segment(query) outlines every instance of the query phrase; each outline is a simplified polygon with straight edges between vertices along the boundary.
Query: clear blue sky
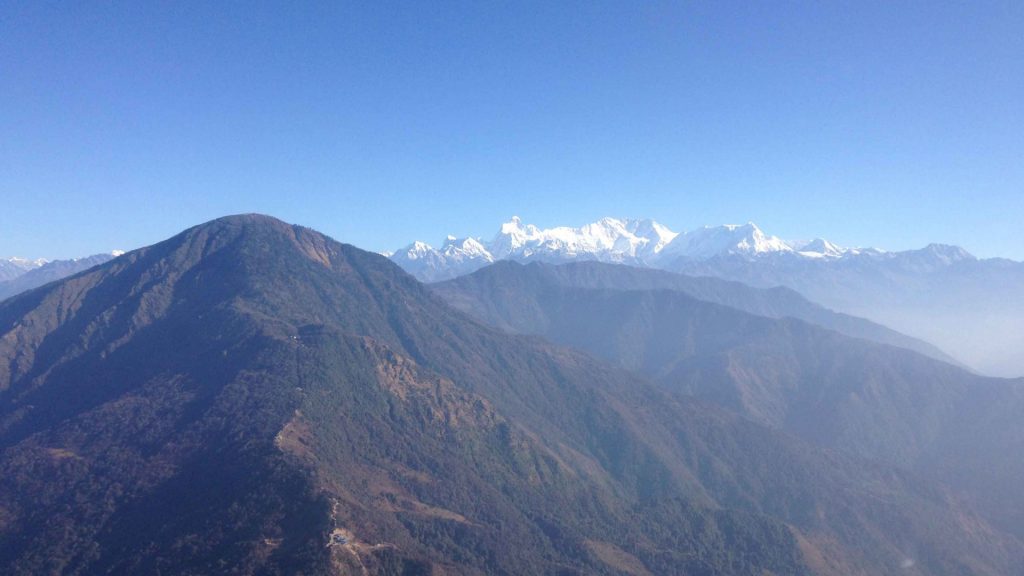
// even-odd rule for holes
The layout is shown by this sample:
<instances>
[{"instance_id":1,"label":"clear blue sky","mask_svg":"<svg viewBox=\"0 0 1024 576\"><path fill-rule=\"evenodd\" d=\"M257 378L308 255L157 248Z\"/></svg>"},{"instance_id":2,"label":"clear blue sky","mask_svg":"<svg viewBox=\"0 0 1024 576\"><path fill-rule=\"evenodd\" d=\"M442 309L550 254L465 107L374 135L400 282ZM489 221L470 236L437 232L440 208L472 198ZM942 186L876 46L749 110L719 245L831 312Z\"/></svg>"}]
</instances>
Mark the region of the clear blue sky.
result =
<instances>
[{"instance_id":1,"label":"clear blue sky","mask_svg":"<svg viewBox=\"0 0 1024 576\"><path fill-rule=\"evenodd\" d=\"M653 217L676 229L754 220L767 231L790 239L824 235L841 244L903 249L937 241L959 244L982 256L1024 257L1024 2L560 2L331 2L299 8L296 3L190 2L69 3L0 1L0 256L69 257L156 242L188 226L228 213L259 211L312 227L370 250L394 249L415 238L437 243L447 233L490 236L513 213L539 225L580 224L605 216Z\"/></svg>"}]
</instances>

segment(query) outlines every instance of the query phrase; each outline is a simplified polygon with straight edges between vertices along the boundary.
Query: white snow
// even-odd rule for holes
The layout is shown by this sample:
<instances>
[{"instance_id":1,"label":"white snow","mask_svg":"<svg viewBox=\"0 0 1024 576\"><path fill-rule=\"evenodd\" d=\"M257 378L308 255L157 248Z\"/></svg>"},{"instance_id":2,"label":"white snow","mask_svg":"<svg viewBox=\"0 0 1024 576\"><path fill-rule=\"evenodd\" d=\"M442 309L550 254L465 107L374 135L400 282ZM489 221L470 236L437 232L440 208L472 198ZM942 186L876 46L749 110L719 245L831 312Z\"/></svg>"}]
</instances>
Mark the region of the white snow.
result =
<instances>
[{"instance_id":1,"label":"white snow","mask_svg":"<svg viewBox=\"0 0 1024 576\"><path fill-rule=\"evenodd\" d=\"M764 232L754 223L707 226L680 234L651 219L620 219L607 217L578 227L559 226L547 229L523 222L517 215L500 225L498 233L489 241L468 237L448 236L439 250L423 242L415 242L388 257L421 279L440 280L471 272L497 260L564 262L580 260L591 260L670 269L679 261L701 261L722 257L749 259L782 257L821 262L839 261L851 257L890 258L900 254L919 254L941 265L973 257L958 247L933 245L919 251L889 253L873 248L844 248L823 238L806 241L787 241Z\"/></svg>"},{"instance_id":2,"label":"white snow","mask_svg":"<svg viewBox=\"0 0 1024 576\"><path fill-rule=\"evenodd\" d=\"M739 255L751 257L764 254L793 252L793 248L779 237L767 235L752 222L742 225L707 226L681 235L671 242L663 251L662 259L677 259L704 260L718 256Z\"/></svg>"},{"instance_id":3,"label":"white snow","mask_svg":"<svg viewBox=\"0 0 1024 576\"><path fill-rule=\"evenodd\" d=\"M800 255L811 258L838 258L843 256L847 250L822 238L817 238L809 242L802 243L798 246L792 246L797 250Z\"/></svg>"},{"instance_id":4,"label":"white snow","mask_svg":"<svg viewBox=\"0 0 1024 576\"><path fill-rule=\"evenodd\" d=\"M8 262L20 268L27 270L40 267L48 263L49 260L42 258L33 260L19 257L12 257L7 259Z\"/></svg>"},{"instance_id":5,"label":"white snow","mask_svg":"<svg viewBox=\"0 0 1024 576\"><path fill-rule=\"evenodd\" d=\"M559 227L543 229L533 225L524 225L519 217L514 217L508 222L503 224L487 248L496 260L508 258L520 260L535 259L559 260L590 259L615 262L642 261L656 254L677 235L666 227L651 220L626 220L607 218L578 227Z\"/></svg>"}]
</instances>

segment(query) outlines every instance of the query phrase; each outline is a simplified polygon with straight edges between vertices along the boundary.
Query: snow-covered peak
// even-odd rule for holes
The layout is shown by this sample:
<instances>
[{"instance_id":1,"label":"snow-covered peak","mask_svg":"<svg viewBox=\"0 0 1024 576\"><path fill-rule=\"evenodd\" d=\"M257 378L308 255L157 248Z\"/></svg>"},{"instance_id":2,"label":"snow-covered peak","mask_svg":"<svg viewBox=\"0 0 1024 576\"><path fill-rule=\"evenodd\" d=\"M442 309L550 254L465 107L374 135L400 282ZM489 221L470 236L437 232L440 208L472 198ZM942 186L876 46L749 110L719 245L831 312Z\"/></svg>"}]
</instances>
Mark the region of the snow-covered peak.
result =
<instances>
[{"instance_id":1,"label":"snow-covered peak","mask_svg":"<svg viewBox=\"0 0 1024 576\"><path fill-rule=\"evenodd\" d=\"M839 258L845 254L847 250L831 242L822 238L817 238L808 242L802 243L794 247L800 255L813 258Z\"/></svg>"},{"instance_id":2,"label":"snow-covered peak","mask_svg":"<svg viewBox=\"0 0 1024 576\"><path fill-rule=\"evenodd\" d=\"M590 259L614 262L641 261L661 250L676 234L658 223L648 220L624 220L613 218L606 218L578 227L558 227L543 229L533 225L524 225L519 217L513 217L511 221L502 225L499 232L487 247L495 259L511 258L518 260L541 259L551 261L560 261L578 259Z\"/></svg>"},{"instance_id":3,"label":"snow-covered peak","mask_svg":"<svg viewBox=\"0 0 1024 576\"><path fill-rule=\"evenodd\" d=\"M509 234L514 233L517 231L521 231L523 228L522 220L519 216L513 215L510 220L502 224L500 228L500 233L505 234Z\"/></svg>"},{"instance_id":4,"label":"snow-covered peak","mask_svg":"<svg viewBox=\"0 0 1024 576\"><path fill-rule=\"evenodd\" d=\"M933 243L928 245L922 249L917 251L913 251L931 260L935 263L940 264L947 265L966 260L974 260L977 258L961 247L950 245Z\"/></svg>"},{"instance_id":5,"label":"snow-covered peak","mask_svg":"<svg viewBox=\"0 0 1024 576\"><path fill-rule=\"evenodd\" d=\"M490 243L474 238L447 237L439 250L421 242L416 242L390 256L393 261L424 279L440 279L463 273L498 260L563 262L585 260L653 266L668 264L680 258L697 260L730 255L749 257L795 251L779 238L766 234L754 224L711 226L680 234L651 219L621 219L608 217L577 227L564 226L544 228L524 223L520 217L515 216L502 224Z\"/></svg>"},{"instance_id":6,"label":"snow-covered peak","mask_svg":"<svg viewBox=\"0 0 1024 576\"><path fill-rule=\"evenodd\" d=\"M18 257L12 257L5 260L8 261L7 262L19 268L26 270L37 268L44 265L50 261L43 258L35 259L35 260Z\"/></svg>"},{"instance_id":7,"label":"snow-covered peak","mask_svg":"<svg viewBox=\"0 0 1024 576\"><path fill-rule=\"evenodd\" d=\"M521 219L517 216L513 216L511 220L501 225L499 232L491 242L488 248L490 252L496 258L504 258L520 249L528 242L538 236L540 231L533 225L523 226Z\"/></svg>"},{"instance_id":8,"label":"snow-covered peak","mask_svg":"<svg viewBox=\"0 0 1024 576\"><path fill-rule=\"evenodd\" d=\"M663 252L664 258L681 258L699 260L728 255L756 256L765 254L793 252L793 248L780 238L766 234L752 222L741 225L731 224L716 226L708 226L680 235L667 246Z\"/></svg>"},{"instance_id":9,"label":"snow-covered peak","mask_svg":"<svg viewBox=\"0 0 1024 576\"><path fill-rule=\"evenodd\" d=\"M508 222L502 224L500 230L499 235L509 235L519 237L528 237L535 236L541 232L537 227L531 224L523 225L521 218L517 216L513 216Z\"/></svg>"},{"instance_id":10,"label":"snow-covered peak","mask_svg":"<svg viewBox=\"0 0 1024 576\"><path fill-rule=\"evenodd\" d=\"M419 241L414 241L414 242L394 253L393 258L397 257L409 260L419 260L437 252L429 244Z\"/></svg>"},{"instance_id":11,"label":"snow-covered peak","mask_svg":"<svg viewBox=\"0 0 1024 576\"><path fill-rule=\"evenodd\" d=\"M450 235L445 240L440 250L436 249L424 242L417 241L387 257L407 271L424 281L438 281L471 272L490 263L494 260L486 248L476 238L467 238L459 239Z\"/></svg>"},{"instance_id":12,"label":"snow-covered peak","mask_svg":"<svg viewBox=\"0 0 1024 576\"><path fill-rule=\"evenodd\" d=\"M748 253L757 253L755 254L778 252L788 252L792 250L787 243L779 237L767 235L751 221L745 225L736 227L734 231L742 231L742 236L736 246L738 250Z\"/></svg>"},{"instance_id":13,"label":"snow-covered peak","mask_svg":"<svg viewBox=\"0 0 1024 576\"><path fill-rule=\"evenodd\" d=\"M651 219L631 219L624 222L625 226L628 231L636 236L648 239L647 251L651 254L657 254L676 238L680 234L672 231L663 225Z\"/></svg>"},{"instance_id":14,"label":"snow-covered peak","mask_svg":"<svg viewBox=\"0 0 1024 576\"><path fill-rule=\"evenodd\" d=\"M605 218L576 227L563 226L546 228L524 223L517 215L500 226L498 233L488 242L477 238L448 236L438 250L423 242L415 242L389 256L393 261L423 280L435 281L467 273L498 260L562 262L588 260L664 268L674 270L685 264L721 258L736 258L761 261L775 257L824 265L841 265L845 262L896 259L908 266L939 268L974 257L961 248L935 244L919 250L892 253L872 248L844 248L820 237L810 241L787 242L762 230L754 223L708 226L679 234L653 220Z\"/></svg>"},{"instance_id":15,"label":"snow-covered peak","mask_svg":"<svg viewBox=\"0 0 1024 576\"><path fill-rule=\"evenodd\" d=\"M448 235L441 250L442 255L448 258L467 259L479 258L490 262L494 260L490 253L478 239L470 237L459 239L453 236Z\"/></svg>"}]
</instances>

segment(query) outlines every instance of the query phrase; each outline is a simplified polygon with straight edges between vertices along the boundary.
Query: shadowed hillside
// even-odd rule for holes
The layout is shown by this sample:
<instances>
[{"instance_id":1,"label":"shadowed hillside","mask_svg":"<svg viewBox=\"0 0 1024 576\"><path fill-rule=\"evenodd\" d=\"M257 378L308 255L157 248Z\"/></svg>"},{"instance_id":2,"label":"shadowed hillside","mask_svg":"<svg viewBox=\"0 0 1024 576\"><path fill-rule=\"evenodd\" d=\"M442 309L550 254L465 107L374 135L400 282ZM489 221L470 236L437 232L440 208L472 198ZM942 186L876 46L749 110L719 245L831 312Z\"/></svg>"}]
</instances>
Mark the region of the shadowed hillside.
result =
<instances>
[{"instance_id":1,"label":"shadowed hillside","mask_svg":"<svg viewBox=\"0 0 1024 576\"><path fill-rule=\"evenodd\" d=\"M514 290L536 293L551 286L575 288L626 290L669 290L682 293L702 301L717 303L752 314L773 318L797 318L850 336L909 349L942 361L957 364L953 358L929 343L912 338L881 325L853 316L834 312L808 300L789 288L754 288L744 284L712 277L689 276L653 269L594 262L576 262L558 265L536 262L524 266L512 261L502 261L488 267L486 273L470 274L453 280L432 285L435 290L464 309L501 327L521 332L532 317L513 314L504 314L499 311L473 308L482 304L478 299L457 300L462 292L469 291L499 296Z\"/></svg>"},{"instance_id":2,"label":"shadowed hillside","mask_svg":"<svg viewBox=\"0 0 1024 576\"><path fill-rule=\"evenodd\" d=\"M857 339L792 318L774 319L691 297L692 290L664 289L672 283L638 281L658 277L659 273L605 265L550 266L501 264L434 287L454 305L490 323L522 333L536 334L595 354L629 370L645 374L666 388L694 395L773 427L791 432L815 443L880 460L939 478L957 488L1003 528L1024 535L1024 463L1011 455L1024 454L1024 382L981 377L905 349ZM653 286L660 289L613 290L578 286ZM716 301L731 301L720 294Z\"/></svg>"}]
</instances>

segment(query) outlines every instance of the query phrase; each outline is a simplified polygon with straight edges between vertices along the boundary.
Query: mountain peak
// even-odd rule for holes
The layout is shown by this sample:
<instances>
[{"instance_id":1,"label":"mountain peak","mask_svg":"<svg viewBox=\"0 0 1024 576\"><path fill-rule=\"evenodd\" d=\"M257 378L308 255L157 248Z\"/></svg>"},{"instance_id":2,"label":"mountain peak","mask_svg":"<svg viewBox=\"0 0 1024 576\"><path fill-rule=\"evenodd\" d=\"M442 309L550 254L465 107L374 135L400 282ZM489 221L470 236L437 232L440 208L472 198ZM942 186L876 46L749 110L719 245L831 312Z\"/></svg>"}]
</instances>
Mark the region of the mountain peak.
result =
<instances>
[{"instance_id":1,"label":"mountain peak","mask_svg":"<svg viewBox=\"0 0 1024 576\"><path fill-rule=\"evenodd\" d=\"M800 255L816 258L820 258L824 257L831 258L837 258L842 256L847 250L829 241L822 238L816 238L807 243L798 243L795 247Z\"/></svg>"},{"instance_id":2,"label":"mountain peak","mask_svg":"<svg viewBox=\"0 0 1024 576\"><path fill-rule=\"evenodd\" d=\"M959 246L939 243L931 243L924 247L923 250L934 254L939 254L957 259L974 259L975 257L965 249Z\"/></svg>"},{"instance_id":3,"label":"mountain peak","mask_svg":"<svg viewBox=\"0 0 1024 576\"><path fill-rule=\"evenodd\" d=\"M958 262L976 260L976 257L963 248L958 246L938 243L932 243L915 252L924 256L933 263L942 266L951 265Z\"/></svg>"},{"instance_id":4,"label":"mountain peak","mask_svg":"<svg viewBox=\"0 0 1024 576\"><path fill-rule=\"evenodd\" d=\"M720 226L730 231L741 230L751 232L761 232L761 229L752 221L748 221L743 224L727 224ZM719 228L716 226L706 226L703 228Z\"/></svg>"},{"instance_id":5,"label":"mountain peak","mask_svg":"<svg viewBox=\"0 0 1024 576\"><path fill-rule=\"evenodd\" d=\"M229 243L238 243L234 249L242 260L277 258L294 251L312 261L328 268L333 268L335 259L339 258L340 244L315 230L287 223L274 217L256 213L249 213L222 217L194 227L179 235L201 245L204 254L226 247Z\"/></svg>"},{"instance_id":6,"label":"mountain peak","mask_svg":"<svg viewBox=\"0 0 1024 576\"><path fill-rule=\"evenodd\" d=\"M232 215L223 216L198 225L194 228L199 228L223 225L248 226L289 227L293 226L275 217L260 213L241 213Z\"/></svg>"},{"instance_id":7,"label":"mountain peak","mask_svg":"<svg viewBox=\"0 0 1024 576\"><path fill-rule=\"evenodd\" d=\"M716 257L733 255L750 257L773 253L792 252L792 248L780 238L767 235L753 221L745 224L729 224L718 226L705 226L697 230L679 235L664 251L664 258L692 260L704 260Z\"/></svg>"},{"instance_id":8,"label":"mountain peak","mask_svg":"<svg viewBox=\"0 0 1024 576\"><path fill-rule=\"evenodd\" d=\"M292 327L322 322L330 318L344 324L356 309L381 317L384 313L370 310L376 305L370 295L382 285L394 290L421 291L420 285L387 258L336 241L316 231L263 215L249 214L215 219L188 229L162 242L132 251L93 268L68 281L42 286L28 302L42 300L60 308L78 297L76 293L97 289L112 300L122 299L116 310L84 309L76 314L88 313L118 323L117 330L129 333L176 312L170 307L182 305L205 310L229 309L248 315L286 319ZM8 305L29 294L21 294L2 303ZM337 302L347 302L339 309Z\"/></svg>"},{"instance_id":9,"label":"mountain peak","mask_svg":"<svg viewBox=\"0 0 1024 576\"><path fill-rule=\"evenodd\" d=\"M18 257L10 257L5 260L5 262L22 269L26 270L39 267L47 263L49 260L43 258L33 259Z\"/></svg>"},{"instance_id":10,"label":"mountain peak","mask_svg":"<svg viewBox=\"0 0 1024 576\"><path fill-rule=\"evenodd\" d=\"M718 258L754 260L779 256L791 259L829 265L852 259L900 258L909 262L934 267L975 258L960 247L935 244L913 252L891 253L872 248L844 248L822 238L806 241L787 241L765 232L754 222L704 226L688 232L678 233L652 219L604 217L578 227L564 226L542 228L526 223L518 216L512 216L489 242L449 235L440 249L419 243L389 255L394 261L421 280L430 282L448 279L474 271L488 264L505 259L557 263L576 261L595 261L627 264L675 270L680 267Z\"/></svg>"},{"instance_id":11,"label":"mountain peak","mask_svg":"<svg viewBox=\"0 0 1024 576\"><path fill-rule=\"evenodd\" d=\"M520 217L513 215L509 221L502 224L499 230L499 234L510 234L518 232L524 228Z\"/></svg>"},{"instance_id":12,"label":"mountain peak","mask_svg":"<svg viewBox=\"0 0 1024 576\"><path fill-rule=\"evenodd\" d=\"M401 255L410 260L416 260L424 257L434 250L429 244L419 241L415 241L395 253L395 256Z\"/></svg>"}]
</instances>

